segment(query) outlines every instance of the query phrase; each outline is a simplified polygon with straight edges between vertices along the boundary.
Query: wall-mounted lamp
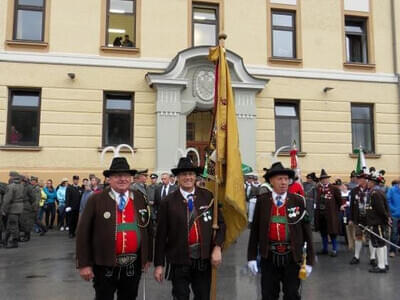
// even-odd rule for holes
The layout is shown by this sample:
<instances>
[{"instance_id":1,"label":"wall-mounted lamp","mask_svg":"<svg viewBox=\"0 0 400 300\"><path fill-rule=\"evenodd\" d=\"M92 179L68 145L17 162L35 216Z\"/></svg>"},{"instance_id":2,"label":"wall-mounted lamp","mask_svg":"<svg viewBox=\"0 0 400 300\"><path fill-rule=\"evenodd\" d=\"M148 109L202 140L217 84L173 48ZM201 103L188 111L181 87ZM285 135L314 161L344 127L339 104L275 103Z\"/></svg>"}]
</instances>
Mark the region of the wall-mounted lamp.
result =
<instances>
[{"instance_id":1,"label":"wall-mounted lamp","mask_svg":"<svg viewBox=\"0 0 400 300\"><path fill-rule=\"evenodd\" d=\"M335 89L332 87L325 87L323 90L324 93L327 93L329 91Z\"/></svg>"},{"instance_id":2,"label":"wall-mounted lamp","mask_svg":"<svg viewBox=\"0 0 400 300\"><path fill-rule=\"evenodd\" d=\"M75 80L75 73L67 73L68 77L73 80L74 78Z\"/></svg>"}]
</instances>

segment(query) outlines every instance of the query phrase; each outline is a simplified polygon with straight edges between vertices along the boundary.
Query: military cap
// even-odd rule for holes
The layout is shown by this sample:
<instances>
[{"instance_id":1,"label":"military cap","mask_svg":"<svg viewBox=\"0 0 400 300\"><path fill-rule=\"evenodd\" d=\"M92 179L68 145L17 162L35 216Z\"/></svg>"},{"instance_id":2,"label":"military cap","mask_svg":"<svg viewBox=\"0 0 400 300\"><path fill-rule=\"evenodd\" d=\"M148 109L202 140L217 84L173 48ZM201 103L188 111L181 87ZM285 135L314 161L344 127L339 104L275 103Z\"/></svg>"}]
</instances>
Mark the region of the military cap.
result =
<instances>
[{"instance_id":1,"label":"military cap","mask_svg":"<svg viewBox=\"0 0 400 300\"><path fill-rule=\"evenodd\" d=\"M10 177L18 177L19 175L19 173L15 171L10 171L9 174Z\"/></svg>"},{"instance_id":2,"label":"military cap","mask_svg":"<svg viewBox=\"0 0 400 300\"><path fill-rule=\"evenodd\" d=\"M150 176L151 179L155 179L159 177L158 176L156 173L152 173Z\"/></svg>"}]
</instances>

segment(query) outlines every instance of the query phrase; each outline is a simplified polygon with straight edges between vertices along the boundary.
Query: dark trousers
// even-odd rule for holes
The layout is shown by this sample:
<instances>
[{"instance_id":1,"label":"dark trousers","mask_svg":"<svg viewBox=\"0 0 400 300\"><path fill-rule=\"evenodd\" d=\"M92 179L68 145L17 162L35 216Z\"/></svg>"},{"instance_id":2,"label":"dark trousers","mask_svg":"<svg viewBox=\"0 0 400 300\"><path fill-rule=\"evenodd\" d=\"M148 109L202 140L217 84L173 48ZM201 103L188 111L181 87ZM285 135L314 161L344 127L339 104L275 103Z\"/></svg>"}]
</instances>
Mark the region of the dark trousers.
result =
<instances>
[{"instance_id":1,"label":"dark trousers","mask_svg":"<svg viewBox=\"0 0 400 300\"><path fill-rule=\"evenodd\" d=\"M196 260L190 265L172 265L171 273L172 285L173 286L172 290L173 300L190 300L190 285L194 295L194 300L209 300L210 296L211 278L211 266L209 260L204 260L202 261Z\"/></svg>"},{"instance_id":2,"label":"dark trousers","mask_svg":"<svg viewBox=\"0 0 400 300\"><path fill-rule=\"evenodd\" d=\"M68 218L67 217L69 229L69 234L74 236L76 232L77 225L79 217L79 211L70 211L68 214L67 212Z\"/></svg>"},{"instance_id":3,"label":"dark trousers","mask_svg":"<svg viewBox=\"0 0 400 300\"><path fill-rule=\"evenodd\" d=\"M140 259L137 259L134 264L133 268L127 267L117 267L95 266L94 265L93 270L95 277L93 280L93 285L95 289L95 300L113 300L115 292L117 293L117 300L136 300L138 293L138 289L141 276L141 264Z\"/></svg>"},{"instance_id":4,"label":"dark trousers","mask_svg":"<svg viewBox=\"0 0 400 300\"><path fill-rule=\"evenodd\" d=\"M283 296L283 300L297 300L301 299L300 290L300 280L298 277L300 266L291 259L291 260L287 265L278 267L274 265L271 255L266 259L264 258L261 259L261 278L262 300L278 300L280 295L281 287L282 282Z\"/></svg>"},{"instance_id":5,"label":"dark trousers","mask_svg":"<svg viewBox=\"0 0 400 300\"><path fill-rule=\"evenodd\" d=\"M46 205L45 214L45 218L46 226L52 228L54 225L55 215L56 211L55 207L55 203L49 203L47 204Z\"/></svg>"}]
</instances>

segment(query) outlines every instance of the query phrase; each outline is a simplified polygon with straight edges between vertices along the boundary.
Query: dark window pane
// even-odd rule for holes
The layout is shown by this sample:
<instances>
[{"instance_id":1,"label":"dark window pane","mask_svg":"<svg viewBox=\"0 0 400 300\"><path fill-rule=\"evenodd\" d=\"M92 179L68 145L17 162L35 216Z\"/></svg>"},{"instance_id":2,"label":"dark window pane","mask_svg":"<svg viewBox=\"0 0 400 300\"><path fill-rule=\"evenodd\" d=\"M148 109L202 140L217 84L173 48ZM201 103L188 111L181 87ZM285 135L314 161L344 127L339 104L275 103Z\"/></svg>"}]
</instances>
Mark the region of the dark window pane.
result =
<instances>
[{"instance_id":1,"label":"dark window pane","mask_svg":"<svg viewBox=\"0 0 400 300\"><path fill-rule=\"evenodd\" d=\"M372 128L370 124L358 123L353 123L352 126L352 133L353 149L359 148L360 145L367 152L373 152L372 141Z\"/></svg>"},{"instance_id":2,"label":"dark window pane","mask_svg":"<svg viewBox=\"0 0 400 300\"><path fill-rule=\"evenodd\" d=\"M273 30L273 56L282 57L288 57L293 58L294 56L293 33L292 31L287 31Z\"/></svg>"},{"instance_id":3,"label":"dark window pane","mask_svg":"<svg viewBox=\"0 0 400 300\"><path fill-rule=\"evenodd\" d=\"M347 56L347 60L351 62L363 62L363 45L362 38L361 36L351 35L347 35L346 40Z\"/></svg>"},{"instance_id":4,"label":"dark window pane","mask_svg":"<svg viewBox=\"0 0 400 300\"><path fill-rule=\"evenodd\" d=\"M371 116L370 107L366 106L352 106L351 109L352 119L362 120L371 121Z\"/></svg>"},{"instance_id":5,"label":"dark window pane","mask_svg":"<svg viewBox=\"0 0 400 300\"><path fill-rule=\"evenodd\" d=\"M21 5L35 6L39 7L43 7L44 3L44 0L18 0L18 4Z\"/></svg>"},{"instance_id":6,"label":"dark window pane","mask_svg":"<svg viewBox=\"0 0 400 300\"><path fill-rule=\"evenodd\" d=\"M131 110L131 101L129 100L122 100L108 99L107 102L106 109L126 110Z\"/></svg>"},{"instance_id":7,"label":"dark window pane","mask_svg":"<svg viewBox=\"0 0 400 300\"><path fill-rule=\"evenodd\" d=\"M294 118L288 118L282 119L278 117L275 120L275 137L276 149L286 145L290 145L293 143L294 139L298 145L300 141L299 136L299 120Z\"/></svg>"},{"instance_id":8,"label":"dark window pane","mask_svg":"<svg viewBox=\"0 0 400 300\"><path fill-rule=\"evenodd\" d=\"M28 40L42 40L42 29L43 13L40 11L18 10L17 25L17 29L16 27L17 32L16 37L17 39Z\"/></svg>"},{"instance_id":9,"label":"dark window pane","mask_svg":"<svg viewBox=\"0 0 400 300\"><path fill-rule=\"evenodd\" d=\"M38 145L38 112L20 111L11 111L11 120L9 136L8 140L9 144L18 144L25 145L23 144L34 145Z\"/></svg>"},{"instance_id":10,"label":"dark window pane","mask_svg":"<svg viewBox=\"0 0 400 300\"><path fill-rule=\"evenodd\" d=\"M134 31L135 27L135 16L133 15L110 14L108 20L108 37L107 46L112 47L112 46L135 47L135 35Z\"/></svg>"},{"instance_id":11,"label":"dark window pane","mask_svg":"<svg viewBox=\"0 0 400 300\"><path fill-rule=\"evenodd\" d=\"M216 10L212 9L200 8L194 8L194 11L193 16L194 20L203 21L215 21L216 19Z\"/></svg>"},{"instance_id":12,"label":"dark window pane","mask_svg":"<svg viewBox=\"0 0 400 300\"><path fill-rule=\"evenodd\" d=\"M210 24L205 24L195 23L194 26L194 46L207 45L216 45L216 25Z\"/></svg>"},{"instance_id":13,"label":"dark window pane","mask_svg":"<svg viewBox=\"0 0 400 300\"><path fill-rule=\"evenodd\" d=\"M189 141L195 141L195 123L189 122L187 124L186 140Z\"/></svg>"},{"instance_id":14,"label":"dark window pane","mask_svg":"<svg viewBox=\"0 0 400 300\"><path fill-rule=\"evenodd\" d=\"M12 104L12 106L16 107L20 106L19 107L25 106L23 107L38 107L39 105L39 96L35 95L30 95L24 94L26 95L18 94L17 93L13 95Z\"/></svg>"},{"instance_id":15,"label":"dark window pane","mask_svg":"<svg viewBox=\"0 0 400 300\"><path fill-rule=\"evenodd\" d=\"M274 26L278 26L293 27L293 17L292 15L282 14L273 14L272 21L272 25Z\"/></svg>"},{"instance_id":16,"label":"dark window pane","mask_svg":"<svg viewBox=\"0 0 400 300\"><path fill-rule=\"evenodd\" d=\"M106 118L106 122L107 126L105 134L105 145L131 144L131 127L132 127L130 114L107 113Z\"/></svg>"},{"instance_id":17,"label":"dark window pane","mask_svg":"<svg viewBox=\"0 0 400 300\"><path fill-rule=\"evenodd\" d=\"M279 105L275 106L275 112L276 116L281 116L296 117L296 110L295 106L286 106Z\"/></svg>"}]
</instances>

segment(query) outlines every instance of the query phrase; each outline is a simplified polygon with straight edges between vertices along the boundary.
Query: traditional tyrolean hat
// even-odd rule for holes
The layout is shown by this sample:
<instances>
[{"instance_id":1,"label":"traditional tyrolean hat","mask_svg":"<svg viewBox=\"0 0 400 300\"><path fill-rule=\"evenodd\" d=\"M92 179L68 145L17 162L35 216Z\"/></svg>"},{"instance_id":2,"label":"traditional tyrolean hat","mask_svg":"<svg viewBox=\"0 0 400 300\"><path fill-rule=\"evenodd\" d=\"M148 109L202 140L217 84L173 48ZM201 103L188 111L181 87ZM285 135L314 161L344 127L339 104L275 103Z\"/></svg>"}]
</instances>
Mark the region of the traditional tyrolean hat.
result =
<instances>
[{"instance_id":1,"label":"traditional tyrolean hat","mask_svg":"<svg viewBox=\"0 0 400 300\"><path fill-rule=\"evenodd\" d=\"M294 179L295 175L295 171L289 168L285 168L282 164L281 162L275 162L271 167L270 169L263 168L267 171L266 172L263 176L268 183L270 179L270 178L277 175L287 175L290 179Z\"/></svg>"},{"instance_id":2,"label":"traditional tyrolean hat","mask_svg":"<svg viewBox=\"0 0 400 300\"><path fill-rule=\"evenodd\" d=\"M114 157L111 164L110 168L108 170L104 170L102 174L106 177L109 177L114 174L121 173L127 173L133 176L137 173L137 170L133 169L131 169L125 157Z\"/></svg>"},{"instance_id":3,"label":"traditional tyrolean hat","mask_svg":"<svg viewBox=\"0 0 400 300\"><path fill-rule=\"evenodd\" d=\"M322 179L328 178L332 177L328 175L325 169L321 169L321 171L319 179L321 180Z\"/></svg>"},{"instance_id":4,"label":"traditional tyrolean hat","mask_svg":"<svg viewBox=\"0 0 400 300\"><path fill-rule=\"evenodd\" d=\"M176 177L179 173L191 171L189 172L194 172L197 174L195 175L200 175L202 172L202 168L200 167L195 167L190 157L181 157L176 168L171 169L172 174Z\"/></svg>"}]
</instances>

